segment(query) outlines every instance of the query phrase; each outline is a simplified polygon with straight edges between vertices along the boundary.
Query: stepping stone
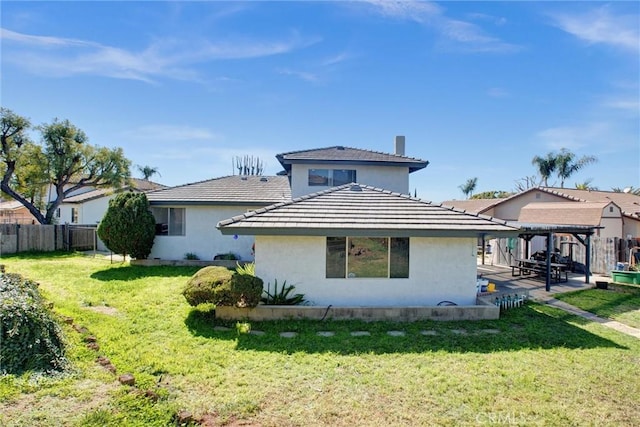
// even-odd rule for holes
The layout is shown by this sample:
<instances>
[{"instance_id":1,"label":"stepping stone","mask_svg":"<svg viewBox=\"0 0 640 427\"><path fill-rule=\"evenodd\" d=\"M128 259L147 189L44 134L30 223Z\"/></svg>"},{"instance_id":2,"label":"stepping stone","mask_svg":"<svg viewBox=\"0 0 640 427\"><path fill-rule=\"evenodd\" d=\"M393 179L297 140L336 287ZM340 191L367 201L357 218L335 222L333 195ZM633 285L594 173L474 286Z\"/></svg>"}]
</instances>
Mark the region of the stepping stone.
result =
<instances>
[{"instance_id":1,"label":"stepping stone","mask_svg":"<svg viewBox=\"0 0 640 427\"><path fill-rule=\"evenodd\" d=\"M265 333L264 331L256 330L251 330L249 333L249 334L258 336L262 336L266 334Z\"/></svg>"},{"instance_id":2,"label":"stepping stone","mask_svg":"<svg viewBox=\"0 0 640 427\"><path fill-rule=\"evenodd\" d=\"M335 332L329 331L320 331L316 333L318 334L316 335L326 337L331 337L335 335Z\"/></svg>"},{"instance_id":3,"label":"stepping stone","mask_svg":"<svg viewBox=\"0 0 640 427\"><path fill-rule=\"evenodd\" d=\"M489 334L499 334L501 331L497 329L483 329L478 332Z\"/></svg>"},{"instance_id":4,"label":"stepping stone","mask_svg":"<svg viewBox=\"0 0 640 427\"><path fill-rule=\"evenodd\" d=\"M424 330L420 332L422 335L429 336L434 336L438 334L437 331L433 330Z\"/></svg>"},{"instance_id":5,"label":"stepping stone","mask_svg":"<svg viewBox=\"0 0 640 427\"><path fill-rule=\"evenodd\" d=\"M398 337L404 336L406 335L404 331L388 331L387 334L391 336Z\"/></svg>"},{"instance_id":6,"label":"stepping stone","mask_svg":"<svg viewBox=\"0 0 640 427\"><path fill-rule=\"evenodd\" d=\"M297 336L297 333L295 332L281 332L279 335L284 338L293 338Z\"/></svg>"},{"instance_id":7,"label":"stepping stone","mask_svg":"<svg viewBox=\"0 0 640 427\"><path fill-rule=\"evenodd\" d=\"M466 335L467 333L468 332L464 329L452 329L451 332L455 334L462 335Z\"/></svg>"},{"instance_id":8,"label":"stepping stone","mask_svg":"<svg viewBox=\"0 0 640 427\"><path fill-rule=\"evenodd\" d=\"M371 335L370 332L366 331L353 331L355 332L351 332L351 336L357 336L355 337L364 336L369 336Z\"/></svg>"},{"instance_id":9,"label":"stepping stone","mask_svg":"<svg viewBox=\"0 0 640 427\"><path fill-rule=\"evenodd\" d=\"M218 331L223 332L230 331L231 329L227 327L221 326L215 326L214 329L214 331Z\"/></svg>"}]
</instances>

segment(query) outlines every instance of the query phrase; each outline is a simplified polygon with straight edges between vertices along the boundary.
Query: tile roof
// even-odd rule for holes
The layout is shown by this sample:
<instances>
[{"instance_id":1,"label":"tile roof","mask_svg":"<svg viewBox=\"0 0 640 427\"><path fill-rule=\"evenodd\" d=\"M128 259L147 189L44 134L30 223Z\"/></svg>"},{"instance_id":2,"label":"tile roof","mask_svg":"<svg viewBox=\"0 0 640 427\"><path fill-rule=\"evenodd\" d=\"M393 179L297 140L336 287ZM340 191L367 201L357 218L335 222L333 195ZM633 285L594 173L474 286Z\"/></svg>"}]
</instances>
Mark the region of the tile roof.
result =
<instances>
[{"instance_id":1,"label":"tile roof","mask_svg":"<svg viewBox=\"0 0 640 427\"><path fill-rule=\"evenodd\" d=\"M349 184L298 198L291 201L277 204L251 212L220 222L217 226L223 234L278 235L284 234L295 235L356 235L379 236L475 236L479 233L497 234L517 232L517 228L508 226L505 221L444 207L404 195L364 185Z\"/></svg>"},{"instance_id":2,"label":"tile roof","mask_svg":"<svg viewBox=\"0 0 640 427\"><path fill-rule=\"evenodd\" d=\"M81 203L110 195L117 191L112 188L98 188L68 197L63 200L64 203ZM118 191L122 191L130 189L134 189L141 192L145 192L167 188L166 186L151 181L135 178L130 178L129 184L126 185Z\"/></svg>"},{"instance_id":3,"label":"tile roof","mask_svg":"<svg viewBox=\"0 0 640 427\"><path fill-rule=\"evenodd\" d=\"M469 212L476 213L481 213L486 211L492 207L507 199L503 198L495 198L493 199L479 199L457 200L451 200L442 202L442 205L459 209Z\"/></svg>"},{"instance_id":4,"label":"tile roof","mask_svg":"<svg viewBox=\"0 0 640 427\"><path fill-rule=\"evenodd\" d=\"M395 166L408 166L410 173L424 168L430 163L420 159L399 155L341 146L335 146L323 148L295 151L279 154L275 156L285 169L289 172L293 163L316 163L339 164L343 163L354 164L383 164Z\"/></svg>"},{"instance_id":5,"label":"tile roof","mask_svg":"<svg viewBox=\"0 0 640 427\"><path fill-rule=\"evenodd\" d=\"M288 178L284 176L228 176L169 188L147 193L147 197L152 205L166 203L195 205L193 204L210 205L267 205L291 199L290 188Z\"/></svg>"},{"instance_id":6,"label":"tile roof","mask_svg":"<svg viewBox=\"0 0 640 427\"><path fill-rule=\"evenodd\" d=\"M539 190L575 201L590 202L614 202L623 212L624 216L630 216L636 219L640 219L640 196L632 193L628 193L608 191L603 191L583 190L560 188L546 187L540 187Z\"/></svg>"},{"instance_id":7,"label":"tile roof","mask_svg":"<svg viewBox=\"0 0 640 427\"><path fill-rule=\"evenodd\" d=\"M612 201L607 202L584 202L580 203L570 202L538 202L530 203L522 207L518 219L519 223L574 225L599 226L601 222L603 211Z\"/></svg>"}]
</instances>

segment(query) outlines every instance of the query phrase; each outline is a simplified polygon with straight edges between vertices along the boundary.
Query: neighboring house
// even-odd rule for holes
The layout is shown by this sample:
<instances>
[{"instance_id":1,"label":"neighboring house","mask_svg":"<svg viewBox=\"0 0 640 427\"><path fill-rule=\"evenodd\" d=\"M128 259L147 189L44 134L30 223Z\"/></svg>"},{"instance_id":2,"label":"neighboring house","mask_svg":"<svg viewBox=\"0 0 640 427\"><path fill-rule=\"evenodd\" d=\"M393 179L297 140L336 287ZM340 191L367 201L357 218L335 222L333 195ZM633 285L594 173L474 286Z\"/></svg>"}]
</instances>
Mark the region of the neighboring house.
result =
<instances>
[{"instance_id":1,"label":"neighboring house","mask_svg":"<svg viewBox=\"0 0 640 427\"><path fill-rule=\"evenodd\" d=\"M7 224L38 224L35 218L20 202L13 200L5 201L0 202L0 223Z\"/></svg>"},{"instance_id":2,"label":"neighboring house","mask_svg":"<svg viewBox=\"0 0 640 427\"><path fill-rule=\"evenodd\" d=\"M150 258L177 260L185 258L186 254L192 254L203 260L213 260L216 255L233 253L243 260L252 260L253 236L222 236L214 226L221 220L270 205L291 200L290 187L286 176L228 176L151 192L147 194L156 222L156 235Z\"/></svg>"},{"instance_id":3,"label":"neighboring house","mask_svg":"<svg viewBox=\"0 0 640 427\"><path fill-rule=\"evenodd\" d=\"M596 236L602 237L635 238L640 238L640 196L629 193L583 190L545 187L535 187L522 192L505 199L496 199L453 201L447 201L442 204L510 221L517 221L522 220L520 215L524 207L544 202L546 207L550 203L559 203L563 205L563 210L556 210L552 213L542 213L539 209L537 216L528 215L527 220L536 220L531 222L540 223L567 224L579 224L605 227L596 231ZM604 203L606 208L601 210L601 215L599 219L593 217L594 213L593 208L599 209L594 203ZM585 217L589 217L590 224L584 224ZM586 213L579 213L582 209Z\"/></svg>"},{"instance_id":4,"label":"neighboring house","mask_svg":"<svg viewBox=\"0 0 640 427\"><path fill-rule=\"evenodd\" d=\"M404 194L409 194L409 174L425 168L430 162L405 156L405 138L398 135L395 139L395 154L390 154L341 146L290 152L277 155L276 157L283 167L290 180L292 197L298 197L326 189L354 182L364 183L368 185Z\"/></svg>"},{"instance_id":5,"label":"neighboring house","mask_svg":"<svg viewBox=\"0 0 640 427\"><path fill-rule=\"evenodd\" d=\"M85 188L83 192L76 193L64 199L54 217L55 221L60 224L71 224L94 225L98 224L102 219L108 208L109 201L118 193L124 191L147 192L164 188L167 188L160 184L146 180L134 178L130 178L130 183L119 189L107 188L101 188L97 189L92 187Z\"/></svg>"},{"instance_id":6,"label":"neighboring house","mask_svg":"<svg viewBox=\"0 0 640 427\"><path fill-rule=\"evenodd\" d=\"M314 305L353 306L430 306L450 302L460 305L475 305L477 274L476 244L479 234L515 236L519 231L505 222L428 203L405 195L359 184L349 184L304 196L219 222L217 228L226 236L255 236L256 274L272 286L277 282L292 285Z\"/></svg>"}]
</instances>

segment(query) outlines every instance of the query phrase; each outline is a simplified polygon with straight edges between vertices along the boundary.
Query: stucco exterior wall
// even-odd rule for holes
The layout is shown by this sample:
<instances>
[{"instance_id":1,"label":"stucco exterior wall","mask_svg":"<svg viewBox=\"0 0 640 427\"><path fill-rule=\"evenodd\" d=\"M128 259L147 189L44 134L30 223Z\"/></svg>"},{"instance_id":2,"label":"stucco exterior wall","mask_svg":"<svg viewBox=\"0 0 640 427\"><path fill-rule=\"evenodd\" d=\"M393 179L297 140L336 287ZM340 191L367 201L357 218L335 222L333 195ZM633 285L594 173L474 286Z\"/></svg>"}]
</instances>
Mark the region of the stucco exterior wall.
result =
<instances>
[{"instance_id":1,"label":"stucco exterior wall","mask_svg":"<svg viewBox=\"0 0 640 427\"><path fill-rule=\"evenodd\" d=\"M184 207L186 220L185 236L156 236L149 258L176 260L184 259L186 253L194 253L202 260L212 260L215 255L232 252L240 256L242 260L254 260L251 251L254 240L253 236L229 236L223 235L215 228L219 221L247 212L250 208L241 206L218 206L214 207L196 206L166 206L161 207ZM251 209L259 209L258 205Z\"/></svg>"},{"instance_id":2,"label":"stucco exterior wall","mask_svg":"<svg viewBox=\"0 0 640 427\"><path fill-rule=\"evenodd\" d=\"M353 306L433 306L442 301L451 301L459 305L474 305L476 301L476 276L477 272L476 253L476 238L410 238L410 270L408 279L351 278L347 279L329 279L325 278L326 238L310 236L256 236L256 274L272 287L276 279L279 287L286 280L287 285L295 285L297 292L305 294L305 298L314 305Z\"/></svg>"},{"instance_id":3,"label":"stucco exterior wall","mask_svg":"<svg viewBox=\"0 0 640 427\"><path fill-rule=\"evenodd\" d=\"M344 164L346 165L306 164L293 164L291 174L291 187L292 199L297 197L331 188L323 186L308 186L308 169L352 169L356 170L356 179L358 183L405 194L409 194L409 171L408 167L383 166L367 166Z\"/></svg>"},{"instance_id":4,"label":"stucco exterior wall","mask_svg":"<svg viewBox=\"0 0 640 427\"><path fill-rule=\"evenodd\" d=\"M521 209L529 203L552 202L568 202L564 198L540 191L533 191L507 201L506 201L484 213L484 214L509 221L515 221L518 219Z\"/></svg>"},{"instance_id":5,"label":"stucco exterior wall","mask_svg":"<svg viewBox=\"0 0 640 427\"><path fill-rule=\"evenodd\" d=\"M623 238L627 238L629 235L632 238L640 238L640 221L625 217L623 220Z\"/></svg>"}]
</instances>

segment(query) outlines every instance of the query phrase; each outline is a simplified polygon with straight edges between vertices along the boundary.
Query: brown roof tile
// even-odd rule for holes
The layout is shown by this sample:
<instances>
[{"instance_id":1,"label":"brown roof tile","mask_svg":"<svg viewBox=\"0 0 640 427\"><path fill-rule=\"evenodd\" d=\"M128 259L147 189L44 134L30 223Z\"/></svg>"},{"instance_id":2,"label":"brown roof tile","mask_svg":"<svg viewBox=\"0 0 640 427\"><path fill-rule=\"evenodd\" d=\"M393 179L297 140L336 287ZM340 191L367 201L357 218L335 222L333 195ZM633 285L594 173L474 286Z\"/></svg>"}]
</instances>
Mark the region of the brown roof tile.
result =
<instances>
[{"instance_id":1,"label":"brown roof tile","mask_svg":"<svg viewBox=\"0 0 640 427\"><path fill-rule=\"evenodd\" d=\"M267 205L286 200L290 200L291 196L288 178L283 176L228 176L169 188L162 190L146 193L151 205L164 203L181 204L200 204L211 205L222 204L227 205L231 204L250 205Z\"/></svg>"},{"instance_id":2,"label":"brown roof tile","mask_svg":"<svg viewBox=\"0 0 640 427\"><path fill-rule=\"evenodd\" d=\"M503 221L480 215L472 214L430 203L405 195L367 186L349 184L298 198L291 201L274 205L220 222L217 227L225 234L344 235L358 233L363 235L418 236L473 236L484 232L490 234L518 231Z\"/></svg>"},{"instance_id":3,"label":"brown roof tile","mask_svg":"<svg viewBox=\"0 0 640 427\"><path fill-rule=\"evenodd\" d=\"M570 202L546 202L530 203L521 209L518 221L520 223L555 224L568 225L577 225L600 226L603 211L612 201L607 202L584 202L580 203Z\"/></svg>"}]
</instances>

